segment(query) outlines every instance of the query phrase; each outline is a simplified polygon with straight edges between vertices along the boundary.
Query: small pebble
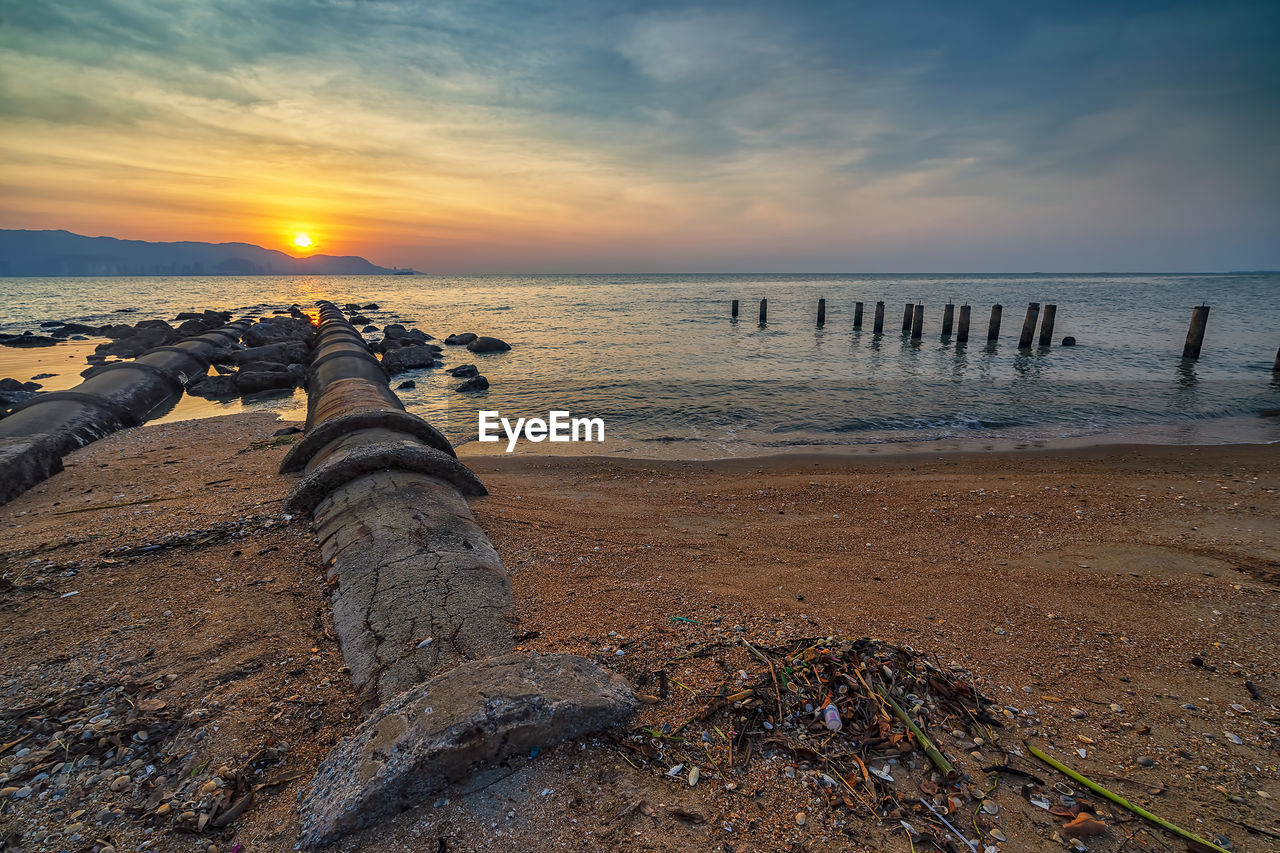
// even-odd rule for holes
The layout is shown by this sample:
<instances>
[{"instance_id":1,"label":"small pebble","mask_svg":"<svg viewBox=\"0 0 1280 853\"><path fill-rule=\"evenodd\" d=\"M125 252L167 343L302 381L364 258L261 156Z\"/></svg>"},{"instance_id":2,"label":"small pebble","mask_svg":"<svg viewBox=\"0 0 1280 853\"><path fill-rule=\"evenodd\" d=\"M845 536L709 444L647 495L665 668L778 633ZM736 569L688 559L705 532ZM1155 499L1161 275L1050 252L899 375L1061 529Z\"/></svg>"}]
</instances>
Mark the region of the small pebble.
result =
<instances>
[{"instance_id":1,"label":"small pebble","mask_svg":"<svg viewBox=\"0 0 1280 853\"><path fill-rule=\"evenodd\" d=\"M798 826L804 826L806 821L806 814L803 812L797 812L795 816L795 821Z\"/></svg>"}]
</instances>

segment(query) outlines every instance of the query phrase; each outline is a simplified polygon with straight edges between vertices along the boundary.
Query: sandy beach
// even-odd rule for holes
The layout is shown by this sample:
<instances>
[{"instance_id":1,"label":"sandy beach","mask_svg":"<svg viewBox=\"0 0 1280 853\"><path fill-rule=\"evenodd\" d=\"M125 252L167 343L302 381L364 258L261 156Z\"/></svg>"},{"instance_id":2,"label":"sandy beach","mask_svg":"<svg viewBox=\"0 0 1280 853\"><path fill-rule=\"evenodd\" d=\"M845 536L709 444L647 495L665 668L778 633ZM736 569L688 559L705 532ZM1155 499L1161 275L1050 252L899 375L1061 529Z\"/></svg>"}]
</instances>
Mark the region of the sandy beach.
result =
<instances>
[{"instance_id":1,"label":"sandy beach","mask_svg":"<svg viewBox=\"0 0 1280 853\"><path fill-rule=\"evenodd\" d=\"M1272 446L1118 446L995 453L914 453L885 458L809 455L697 462L523 456L467 460L492 493L471 506L512 576L522 648L583 653L640 684L664 667L684 688L642 710L638 726L686 720L736 662L732 650L675 660L698 648L831 635L907 644L966 671L1007 712L997 745L962 743L941 732L942 747L981 765L1029 742L1054 747L1073 767L1175 823L1248 852L1277 849L1279 784L1275 761L1279 693L1280 459ZM176 821L184 794L164 803L145 785L115 785L109 740L48 799L7 796L0 803L0 833L16 851L21 836L44 838L31 849L290 850L295 845L297 787L362 717L332 630L321 559L308 525L283 516L279 504L295 478L274 473L294 437L273 435L284 423L267 413L125 429L66 457L66 469L0 509L4 534L0 768L15 790L30 767L21 740L112 708L132 720L133 770L180 778L192 792L244 773L259 785L236 823L198 828ZM389 850L714 849L910 850L902 828L830 803L780 758L755 762L747 772L707 765L696 788L628 758L626 750L604 737L547 751L483 791L441 798L339 843L338 850ZM1063 850L1062 820L1025 802L1013 776L986 777L1013 850ZM1170 850L1182 843L1104 804L1107 833L1086 839L1089 850ZM1023 753L1022 765L1050 783L1062 779Z\"/></svg>"}]
</instances>

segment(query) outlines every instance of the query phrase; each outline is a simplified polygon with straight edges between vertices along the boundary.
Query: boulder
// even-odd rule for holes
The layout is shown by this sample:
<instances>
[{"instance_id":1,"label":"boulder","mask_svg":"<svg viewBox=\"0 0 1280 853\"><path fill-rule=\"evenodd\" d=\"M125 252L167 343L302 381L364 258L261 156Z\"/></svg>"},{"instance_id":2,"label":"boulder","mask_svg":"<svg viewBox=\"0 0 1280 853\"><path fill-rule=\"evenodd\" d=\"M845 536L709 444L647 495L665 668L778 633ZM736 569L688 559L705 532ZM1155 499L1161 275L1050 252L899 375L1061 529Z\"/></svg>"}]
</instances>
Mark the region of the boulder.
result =
<instances>
[{"instance_id":1,"label":"boulder","mask_svg":"<svg viewBox=\"0 0 1280 853\"><path fill-rule=\"evenodd\" d=\"M1076 339L1072 336L1067 336L1062 339L1061 346L1076 346Z\"/></svg>"},{"instance_id":2,"label":"boulder","mask_svg":"<svg viewBox=\"0 0 1280 853\"><path fill-rule=\"evenodd\" d=\"M67 323L60 323L58 329L53 334L59 336L75 334L98 334L98 327L76 322L69 322Z\"/></svg>"},{"instance_id":3,"label":"boulder","mask_svg":"<svg viewBox=\"0 0 1280 853\"><path fill-rule=\"evenodd\" d=\"M356 314L347 319L353 325L361 325L370 323L370 319L364 315Z\"/></svg>"},{"instance_id":4,"label":"boulder","mask_svg":"<svg viewBox=\"0 0 1280 853\"><path fill-rule=\"evenodd\" d=\"M175 321L178 322L196 319L201 319L204 315L199 312L180 312L175 316Z\"/></svg>"},{"instance_id":5,"label":"boulder","mask_svg":"<svg viewBox=\"0 0 1280 853\"><path fill-rule=\"evenodd\" d=\"M633 715L638 703L624 679L583 657L564 654L516 653L466 663L396 696L369 716L350 737L338 744L321 763L309 785L299 793L302 845L311 848L329 844L346 834L421 803L453 784L469 781L506 760L621 724Z\"/></svg>"},{"instance_id":6,"label":"boulder","mask_svg":"<svg viewBox=\"0 0 1280 853\"><path fill-rule=\"evenodd\" d=\"M395 348L383 353L382 362L389 375L393 375L414 369L436 367L436 350L430 346L416 345L409 345Z\"/></svg>"},{"instance_id":7,"label":"boulder","mask_svg":"<svg viewBox=\"0 0 1280 853\"><path fill-rule=\"evenodd\" d=\"M446 337L444 343L447 345L467 345L479 338L475 333L469 333L452 334Z\"/></svg>"},{"instance_id":8,"label":"boulder","mask_svg":"<svg viewBox=\"0 0 1280 853\"><path fill-rule=\"evenodd\" d=\"M315 328L309 320L290 317L281 317L277 316L262 320L247 329L243 336L246 346L253 347L291 341L310 342L315 332Z\"/></svg>"},{"instance_id":9,"label":"boulder","mask_svg":"<svg viewBox=\"0 0 1280 853\"><path fill-rule=\"evenodd\" d=\"M200 318L186 320L179 325L176 330L179 334L185 337L199 334L207 330L208 327L204 320Z\"/></svg>"},{"instance_id":10,"label":"boulder","mask_svg":"<svg viewBox=\"0 0 1280 853\"><path fill-rule=\"evenodd\" d=\"M456 378L468 378L478 376L479 372L477 366L473 364L464 364L444 371Z\"/></svg>"},{"instance_id":11,"label":"boulder","mask_svg":"<svg viewBox=\"0 0 1280 853\"><path fill-rule=\"evenodd\" d=\"M396 386L396 390L407 390L416 388L416 382L412 380L407 380L402 382Z\"/></svg>"},{"instance_id":12,"label":"boulder","mask_svg":"<svg viewBox=\"0 0 1280 853\"><path fill-rule=\"evenodd\" d=\"M98 334L114 339L118 339L132 336L136 333L134 327L126 324L109 324L101 327L97 330Z\"/></svg>"},{"instance_id":13,"label":"boulder","mask_svg":"<svg viewBox=\"0 0 1280 853\"><path fill-rule=\"evenodd\" d=\"M228 358L231 363L241 365L253 362L265 362L281 364L308 363L310 359L310 349L306 344L299 341L287 341L278 343L246 348L230 352Z\"/></svg>"},{"instance_id":14,"label":"boulder","mask_svg":"<svg viewBox=\"0 0 1280 853\"><path fill-rule=\"evenodd\" d=\"M30 332L24 332L23 334L14 336L0 336L0 345L18 348L31 348L52 346L60 342L57 338L39 335L35 335Z\"/></svg>"},{"instance_id":15,"label":"boulder","mask_svg":"<svg viewBox=\"0 0 1280 853\"><path fill-rule=\"evenodd\" d=\"M205 376L190 384L187 388L188 393L195 396L211 399L228 399L238 397L241 393L236 383L236 376Z\"/></svg>"},{"instance_id":16,"label":"boulder","mask_svg":"<svg viewBox=\"0 0 1280 853\"><path fill-rule=\"evenodd\" d=\"M41 386L37 383L31 382L23 383L11 378L2 378L0 382L0 405L9 406L34 397Z\"/></svg>"},{"instance_id":17,"label":"boulder","mask_svg":"<svg viewBox=\"0 0 1280 853\"><path fill-rule=\"evenodd\" d=\"M489 353L510 351L510 345L498 338L481 336L472 341L467 345L467 349L472 352L479 353Z\"/></svg>"},{"instance_id":18,"label":"boulder","mask_svg":"<svg viewBox=\"0 0 1280 853\"><path fill-rule=\"evenodd\" d=\"M379 331L379 327L375 325L369 324L371 325L366 325L361 329L362 333L374 333Z\"/></svg>"},{"instance_id":19,"label":"boulder","mask_svg":"<svg viewBox=\"0 0 1280 853\"><path fill-rule=\"evenodd\" d=\"M297 378L291 371L283 369L265 370L241 371L235 375L234 380L237 389L244 394L249 394L269 390L292 388L297 382Z\"/></svg>"},{"instance_id":20,"label":"boulder","mask_svg":"<svg viewBox=\"0 0 1280 853\"><path fill-rule=\"evenodd\" d=\"M477 392L489 389L489 383L486 377L481 374L467 380L454 389L457 392Z\"/></svg>"},{"instance_id":21,"label":"boulder","mask_svg":"<svg viewBox=\"0 0 1280 853\"><path fill-rule=\"evenodd\" d=\"M362 310L369 311L373 311L380 310L380 306L376 303L371 303L364 305Z\"/></svg>"},{"instance_id":22,"label":"boulder","mask_svg":"<svg viewBox=\"0 0 1280 853\"><path fill-rule=\"evenodd\" d=\"M273 436L278 437L302 433L304 429L294 426L287 426L289 427L284 427L273 432Z\"/></svg>"}]
</instances>

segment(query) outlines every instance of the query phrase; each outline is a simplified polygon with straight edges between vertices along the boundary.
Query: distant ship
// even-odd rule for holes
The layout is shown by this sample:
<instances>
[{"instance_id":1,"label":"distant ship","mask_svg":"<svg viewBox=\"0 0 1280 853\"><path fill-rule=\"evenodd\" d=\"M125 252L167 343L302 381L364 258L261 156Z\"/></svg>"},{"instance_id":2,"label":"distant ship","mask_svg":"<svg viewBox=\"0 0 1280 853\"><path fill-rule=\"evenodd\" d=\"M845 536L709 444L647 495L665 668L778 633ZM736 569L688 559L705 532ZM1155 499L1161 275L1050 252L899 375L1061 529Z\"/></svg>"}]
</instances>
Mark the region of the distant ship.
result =
<instances>
[{"instance_id":1,"label":"distant ship","mask_svg":"<svg viewBox=\"0 0 1280 853\"><path fill-rule=\"evenodd\" d=\"M394 266L390 274L397 275L417 275L416 271L411 268L406 268L402 269Z\"/></svg>"}]
</instances>

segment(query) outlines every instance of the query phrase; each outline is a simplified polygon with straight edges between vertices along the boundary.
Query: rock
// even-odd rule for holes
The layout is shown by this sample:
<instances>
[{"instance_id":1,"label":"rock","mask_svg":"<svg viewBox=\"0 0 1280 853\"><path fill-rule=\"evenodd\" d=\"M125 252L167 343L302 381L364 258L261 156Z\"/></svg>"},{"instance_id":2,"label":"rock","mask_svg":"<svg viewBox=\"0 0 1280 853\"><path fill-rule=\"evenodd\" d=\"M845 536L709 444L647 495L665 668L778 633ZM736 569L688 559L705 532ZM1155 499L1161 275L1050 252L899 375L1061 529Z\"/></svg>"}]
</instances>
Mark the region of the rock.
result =
<instances>
[{"instance_id":1,"label":"rock","mask_svg":"<svg viewBox=\"0 0 1280 853\"><path fill-rule=\"evenodd\" d=\"M292 426L287 427L275 431L272 435L276 437L297 434L303 432L301 428Z\"/></svg>"},{"instance_id":2,"label":"rock","mask_svg":"<svg viewBox=\"0 0 1280 853\"><path fill-rule=\"evenodd\" d=\"M247 346L254 347L290 341L299 341L307 344L314 336L315 328L308 320L291 317L283 317L275 316L258 322L245 331L243 339Z\"/></svg>"},{"instance_id":3,"label":"rock","mask_svg":"<svg viewBox=\"0 0 1280 853\"><path fill-rule=\"evenodd\" d=\"M90 335L98 333L98 327L76 322L68 322L66 323L60 323L56 331L52 332L55 336L62 336L76 334Z\"/></svg>"},{"instance_id":4,"label":"rock","mask_svg":"<svg viewBox=\"0 0 1280 853\"><path fill-rule=\"evenodd\" d=\"M378 332L380 330L378 326L370 324L363 327L361 331L366 334Z\"/></svg>"},{"instance_id":5,"label":"rock","mask_svg":"<svg viewBox=\"0 0 1280 853\"><path fill-rule=\"evenodd\" d=\"M211 399L228 399L240 396L240 392L234 375L225 375L202 377L188 386L187 391L190 395Z\"/></svg>"},{"instance_id":6,"label":"rock","mask_svg":"<svg viewBox=\"0 0 1280 853\"><path fill-rule=\"evenodd\" d=\"M371 323L369 317L359 314L349 317L348 320L352 325L363 325Z\"/></svg>"},{"instance_id":7,"label":"rock","mask_svg":"<svg viewBox=\"0 0 1280 853\"><path fill-rule=\"evenodd\" d=\"M472 341L467 345L467 349L472 352L479 353L489 353L510 351L510 345L500 339L482 336Z\"/></svg>"},{"instance_id":8,"label":"rock","mask_svg":"<svg viewBox=\"0 0 1280 853\"><path fill-rule=\"evenodd\" d=\"M251 362L263 362L279 364L307 364L310 360L310 348L304 343L296 340L231 351L227 358L232 364L245 365Z\"/></svg>"},{"instance_id":9,"label":"rock","mask_svg":"<svg viewBox=\"0 0 1280 853\"><path fill-rule=\"evenodd\" d=\"M227 375L233 374L237 371L234 367L221 364L214 364L213 367L218 374Z\"/></svg>"},{"instance_id":10,"label":"rock","mask_svg":"<svg viewBox=\"0 0 1280 853\"><path fill-rule=\"evenodd\" d=\"M0 790L0 798L9 798L20 790L17 786L8 786Z\"/></svg>"},{"instance_id":11,"label":"rock","mask_svg":"<svg viewBox=\"0 0 1280 853\"><path fill-rule=\"evenodd\" d=\"M364 306L363 306L362 310L369 311L375 311L380 310L380 306L376 303L370 303Z\"/></svg>"},{"instance_id":12,"label":"rock","mask_svg":"<svg viewBox=\"0 0 1280 853\"><path fill-rule=\"evenodd\" d=\"M472 364L466 364L444 371L451 375L455 378L465 378L474 377L479 375L479 371L476 365Z\"/></svg>"},{"instance_id":13,"label":"rock","mask_svg":"<svg viewBox=\"0 0 1280 853\"><path fill-rule=\"evenodd\" d=\"M416 382L412 380L407 380L402 382L396 386L396 390L407 390L416 388Z\"/></svg>"},{"instance_id":14,"label":"rock","mask_svg":"<svg viewBox=\"0 0 1280 853\"><path fill-rule=\"evenodd\" d=\"M180 312L174 318L176 322L197 319L195 320L202 319L204 315L199 312Z\"/></svg>"},{"instance_id":15,"label":"rock","mask_svg":"<svg viewBox=\"0 0 1280 853\"><path fill-rule=\"evenodd\" d=\"M396 348L384 353L382 358L382 362L389 375L393 375L414 369L434 367L436 363L436 352L434 348L418 345L411 345Z\"/></svg>"},{"instance_id":16,"label":"rock","mask_svg":"<svg viewBox=\"0 0 1280 853\"><path fill-rule=\"evenodd\" d=\"M806 816L805 812L797 812L795 815L795 822L797 826L804 826L806 822Z\"/></svg>"},{"instance_id":17,"label":"rock","mask_svg":"<svg viewBox=\"0 0 1280 853\"><path fill-rule=\"evenodd\" d=\"M115 778L110 784L110 789L114 792L122 792L128 789L132 783L130 777L126 775Z\"/></svg>"},{"instance_id":18,"label":"rock","mask_svg":"<svg viewBox=\"0 0 1280 853\"><path fill-rule=\"evenodd\" d=\"M1154 767L1156 763L1153 759L1147 756L1142 756L1137 759L1138 765L1148 768Z\"/></svg>"},{"instance_id":19,"label":"rock","mask_svg":"<svg viewBox=\"0 0 1280 853\"><path fill-rule=\"evenodd\" d=\"M1076 339L1072 336L1067 336L1062 339L1061 344L1063 346L1076 346Z\"/></svg>"},{"instance_id":20,"label":"rock","mask_svg":"<svg viewBox=\"0 0 1280 853\"><path fill-rule=\"evenodd\" d=\"M384 327L384 339L389 340L395 340L408 336L408 330L401 324L397 323L393 323Z\"/></svg>"},{"instance_id":21,"label":"rock","mask_svg":"<svg viewBox=\"0 0 1280 853\"><path fill-rule=\"evenodd\" d=\"M132 326L125 324L108 324L98 329L98 334L109 338L116 339L134 336L136 332Z\"/></svg>"},{"instance_id":22,"label":"rock","mask_svg":"<svg viewBox=\"0 0 1280 853\"><path fill-rule=\"evenodd\" d=\"M469 379L455 388L455 392L477 392L489 389L489 383L486 377L481 374Z\"/></svg>"},{"instance_id":23,"label":"rock","mask_svg":"<svg viewBox=\"0 0 1280 853\"><path fill-rule=\"evenodd\" d=\"M455 783L472 780L481 772L504 760L619 724L634 714L637 702L623 679L584 658L572 655L512 653L500 657L470 661L394 697L365 720L354 733L331 751L300 795L301 843L309 848L328 844L348 833L419 803Z\"/></svg>"},{"instance_id":24,"label":"rock","mask_svg":"<svg viewBox=\"0 0 1280 853\"><path fill-rule=\"evenodd\" d=\"M277 370L255 370L247 372L243 370L236 374L234 379L237 389L244 394L249 394L269 390L291 388L297 384L297 378L293 372L283 369Z\"/></svg>"},{"instance_id":25,"label":"rock","mask_svg":"<svg viewBox=\"0 0 1280 853\"><path fill-rule=\"evenodd\" d=\"M467 345L477 340L478 336L473 333L461 333L459 334L452 334L445 338L444 343L447 345Z\"/></svg>"},{"instance_id":26,"label":"rock","mask_svg":"<svg viewBox=\"0 0 1280 853\"><path fill-rule=\"evenodd\" d=\"M43 379L52 378L58 374L46 373L40 373L32 377L32 380L39 380Z\"/></svg>"},{"instance_id":27,"label":"rock","mask_svg":"<svg viewBox=\"0 0 1280 853\"><path fill-rule=\"evenodd\" d=\"M60 342L57 338L32 334L28 331L16 336L0 336L0 345L18 348L31 348L53 346Z\"/></svg>"}]
</instances>

